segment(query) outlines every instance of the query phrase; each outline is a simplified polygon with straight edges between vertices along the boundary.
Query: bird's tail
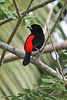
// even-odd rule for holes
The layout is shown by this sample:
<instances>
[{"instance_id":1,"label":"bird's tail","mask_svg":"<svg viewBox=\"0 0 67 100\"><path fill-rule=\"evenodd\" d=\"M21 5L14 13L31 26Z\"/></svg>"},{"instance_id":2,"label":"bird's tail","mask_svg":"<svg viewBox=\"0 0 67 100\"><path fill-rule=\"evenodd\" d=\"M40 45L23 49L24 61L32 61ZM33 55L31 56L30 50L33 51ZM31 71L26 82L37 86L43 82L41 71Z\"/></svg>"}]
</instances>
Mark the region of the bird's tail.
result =
<instances>
[{"instance_id":1,"label":"bird's tail","mask_svg":"<svg viewBox=\"0 0 67 100\"><path fill-rule=\"evenodd\" d=\"M30 62L30 54L32 53L26 53L24 58L23 63L24 66L29 64Z\"/></svg>"}]
</instances>

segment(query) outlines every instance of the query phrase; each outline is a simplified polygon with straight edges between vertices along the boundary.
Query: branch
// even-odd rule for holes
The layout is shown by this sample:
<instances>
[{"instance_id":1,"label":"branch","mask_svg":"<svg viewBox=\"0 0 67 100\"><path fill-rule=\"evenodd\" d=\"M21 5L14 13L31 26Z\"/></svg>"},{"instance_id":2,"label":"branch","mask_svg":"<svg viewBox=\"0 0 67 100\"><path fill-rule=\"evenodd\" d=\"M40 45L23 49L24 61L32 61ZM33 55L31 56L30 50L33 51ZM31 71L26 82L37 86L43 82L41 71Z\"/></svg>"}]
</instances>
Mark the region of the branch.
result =
<instances>
[{"instance_id":1,"label":"branch","mask_svg":"<svg viewBox=\"0 0 67 100\"><path fill-rule=\"evenodd\" d=\"M35 58L32 59L31 57L31 63L32 63L38 67L39 68L45 71L52 76L59 79L59 78L55 70L52 69L52 68L40 61L35 61ZM5 43L1 42L0 43L0 48L5 49L5 50L10 52L23 59L25 54L21 51L16 48L13 47Z\"/></svg>"},{"instance_id":2,"label":"branch","mask_svg":"<svg viewBox=\"0 0 67 100\"><path fill-rule=\"evenodd\" d=\"M61 43L55 43L54 46L56 50L57 51L67 49L67 40ZM21 58L19 58L19 57L11 53L7 54L6 54L4 59L4 63L11 61L13 61ZM44 53L52 52L53 50L52 44L50 44L46 46L44 50ZM36 52L32 52L32 55L35 55L39 53L39 51L34 51ZM0 59L1 61L1 57L0 55Z\"/></svg>"},{"instance_id":3,"label":"branch","mask_svg":"<svg viewBox=\"0 0 67 100\"><path fill-rule=\"evenodd\" d=\"M55 43L54 46L56 50L57 51L67 49L67 40L63 41L65 42L57 43ZM53 46L52 48L52 44L47 44L49 45L45 46L45 48L43 52L44 53L46 53L54 51ZM36 51L31 54L35 55L39 53L39 52L40 51Z\"/></svg>"},{"instance_id":4,"label":"branch","mask_svg":"<svg viewBox=\"0 0 67 100\"><path fill-rule=\"evenodd\" d=\"M46 41L44 46L41 51L40 55L38 56L38 60L44 51L45 47L47 44L49 40L50 36L51 35L53 35L51 34L55 31L54 30L56 27L60 19L64 9L67 3L67 0L66 0L63 6L62 7L62 8L58 17L56 22L53 27Z\"/></svg>"},{"instance_id":5,"label":"branch","mask_svg":"<svg viewBox=\"0 0 67 100\"><path fill-rule=\"evenodd\" d=\"M57 1L55 0L47 0L45 1L44 1L30 8L27 13L28 13L35 10L44 6L45 5L54 1ZM0 25L2 25L8 22L13 20L13 19L10 15L9 17L5 19L0 21ZM22 11L19 13L24 14L26 10Z\"/></svg>"},{"instance_id":6,"label":"branch","mask_svg":"<svg viewBox=\"0 0 67 100\"><path fill-rule=\"evenodd\" d=\"M47 19L43 29L44 35L46 32L46 22L47 24L48 26L52 13L55 6L55 1L54 3L53 1L52 6L49 12Z\"/></svg>"},{"instance_id":7,"label":"branch","mask_svg":"<svg viewBox=\"0 0 67 100\"><path fill-rule=\"evenodd\" d=\"M50 39L55 53L57 61L60 71L61 74L64 82L67 88L67 83L64 78L64 76L62 70L61 65L58 58L57 53L52 40L51 35L50 33ZM47 31L49 34L48 26L45 27L47 27Z\"/></svg>"},{"instance_id":8,"label":"branch","mask_svg":"<svg viewBox=\"0 0 67 100\"><path fill-rule=\"evenodd\" d=\"M21 58L11 53L9 53L5 55L3 63L6 63L12 61L19 59L21 59ZM1 57L0 55L0 59L1 61Z\"/></svg>"},{"instance_id":9,"label":"branch","mask_svg":"<svg viewBox=\"0 0 67 100\"><path fill-rule=\"evenodd\" d=\"M31 0L29 4L29 5L26 10L22 16L23 17L19 17L18 21L12 33L7 42L7 44L11 44L10 43L12 40L14 36L20 25L22 21L22 20L26 15L33 1L34 0ZM6 51L6 50L3 50L0 63L0 67L3 63L4 58Z\"/></svg>"},{"instance_id":10,"label":"branch","mask_svg":"<svg viewBox=\"0 0 67 100\"><path fill-rule=\"evenodd\" d=\"M17 13L20 18L22 15L20 13L19 7L16 1L17 0L13 0Z\"/></svg>"}]
</instances>

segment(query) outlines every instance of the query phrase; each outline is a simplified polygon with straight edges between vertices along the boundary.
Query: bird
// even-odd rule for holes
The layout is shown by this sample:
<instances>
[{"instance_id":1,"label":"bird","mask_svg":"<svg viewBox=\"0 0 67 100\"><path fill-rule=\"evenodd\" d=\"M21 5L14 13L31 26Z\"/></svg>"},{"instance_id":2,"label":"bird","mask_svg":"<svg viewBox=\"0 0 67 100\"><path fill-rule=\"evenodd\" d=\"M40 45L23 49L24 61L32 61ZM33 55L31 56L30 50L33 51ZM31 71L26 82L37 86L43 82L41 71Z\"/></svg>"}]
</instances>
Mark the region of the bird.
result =
<instances>
[{"instance_id":1,"label":"bird","mask_svg":"<svg viewBox=\"0 0 67 100\"><path fill-rule=\"evenodd\" d=\"M40 50L40 49L43 45L45 38L43 31L40 25L36 24L32 24L31 26L27 26L27 28L29 28L31 32L31 33L27 38L24 45L25 55L24 59L22 64L25 66L29 64L30 62L30 58L31 52L35 51Z\"/></svg>"}]
</instances>

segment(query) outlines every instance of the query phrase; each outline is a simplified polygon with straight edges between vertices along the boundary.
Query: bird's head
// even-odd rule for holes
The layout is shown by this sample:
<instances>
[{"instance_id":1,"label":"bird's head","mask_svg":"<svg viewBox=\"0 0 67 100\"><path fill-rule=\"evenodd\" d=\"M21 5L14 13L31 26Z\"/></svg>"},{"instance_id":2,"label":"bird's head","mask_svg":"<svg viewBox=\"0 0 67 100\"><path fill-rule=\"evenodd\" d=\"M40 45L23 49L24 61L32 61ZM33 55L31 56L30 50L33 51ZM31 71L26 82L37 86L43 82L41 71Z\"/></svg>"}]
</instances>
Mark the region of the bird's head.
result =
<instances>
[{"instance_id":1,"label":"bird's head","mask_svg":"<svg viewBox=\"0 0 67 100\"><path fill-rule=\"evenodd\" d=\"M36 24L31 24L33 25L26 27L30 29L32 34L43 33L43 31L40 25Z\"/></svg>"}]
</instances>

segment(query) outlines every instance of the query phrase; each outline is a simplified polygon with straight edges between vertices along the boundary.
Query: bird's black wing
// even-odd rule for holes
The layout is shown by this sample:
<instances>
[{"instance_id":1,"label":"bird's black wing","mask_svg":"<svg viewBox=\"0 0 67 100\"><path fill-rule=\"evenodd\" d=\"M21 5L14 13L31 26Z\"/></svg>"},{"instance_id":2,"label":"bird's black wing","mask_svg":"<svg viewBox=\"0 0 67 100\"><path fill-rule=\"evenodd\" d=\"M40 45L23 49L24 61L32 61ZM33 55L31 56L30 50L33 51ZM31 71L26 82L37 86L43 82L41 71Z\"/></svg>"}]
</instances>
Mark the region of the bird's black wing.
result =
<instances>
[{"instance_id":1,"label":"bird's black wing","mask_svg":"<svg viewBox=\"0 0 67 100\"><path fill-rule=\"evenodd\" d=\"M32 43L34 47L33 47L35 51L36 48L36 50L41 48L44 42L44 37L42 38L39 37L39 38L35 36L32 41Z\"/></svg>"}]
</instances>

